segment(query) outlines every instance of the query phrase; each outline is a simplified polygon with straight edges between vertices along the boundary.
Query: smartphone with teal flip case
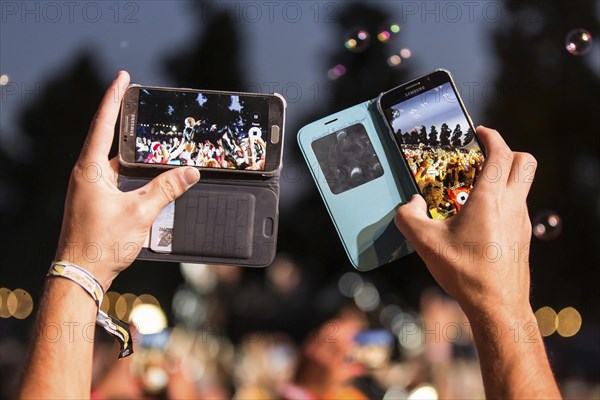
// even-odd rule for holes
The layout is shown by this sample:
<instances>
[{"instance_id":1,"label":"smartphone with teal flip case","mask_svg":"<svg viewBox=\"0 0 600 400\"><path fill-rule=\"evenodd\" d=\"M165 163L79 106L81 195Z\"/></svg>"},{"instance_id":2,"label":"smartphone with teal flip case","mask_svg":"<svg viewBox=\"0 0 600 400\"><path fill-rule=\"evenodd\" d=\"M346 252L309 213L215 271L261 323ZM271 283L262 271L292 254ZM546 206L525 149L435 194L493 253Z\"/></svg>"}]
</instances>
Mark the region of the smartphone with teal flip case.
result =
<instances>
[{"instance_id":1,"label":"smartphone with teal flip case","mask_svg":"<svg viewBox=\"0 0 600 400\"><path fill-rule=\"evenodd\" d=\"M365 271L373 269L398 259L414 251L413 247L400 233L393 222L396 210L416 193L416 189L396 143L378 106L378 99L373 99L328 116L305 126L299 132L297 138L302 152L352 265L358 270Z\"/></svg>"}]
</instances>

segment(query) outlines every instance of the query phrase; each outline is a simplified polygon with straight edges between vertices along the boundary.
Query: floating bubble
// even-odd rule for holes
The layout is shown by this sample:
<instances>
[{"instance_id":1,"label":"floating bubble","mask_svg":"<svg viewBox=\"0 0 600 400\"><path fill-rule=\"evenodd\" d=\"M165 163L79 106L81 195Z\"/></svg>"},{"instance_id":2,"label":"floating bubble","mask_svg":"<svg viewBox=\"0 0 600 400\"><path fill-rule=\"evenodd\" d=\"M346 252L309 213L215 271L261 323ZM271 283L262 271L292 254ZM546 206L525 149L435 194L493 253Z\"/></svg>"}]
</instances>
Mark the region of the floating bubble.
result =
<instances>
[{"instance_id":1,"label":"floating bubble","mask_svg":"<svg viewBox=\"0 0 600 400\"><path fill-rule=\"evenodd\" d=\"M577 28L570 31L567 35L565 41L565 45L566 49L569 53L573 55L580 56L587 54L591 50L592 46L592 37L590 33L586 30L581 28Z\"/></svg>"},{"instance_id":2,"label":"floating bubble","mask_svg":"<svg viewBox=\"0 0 600 400\"><path fill-rule=\"evenodd\" d=\"M357 29L350 31L344 44L347 49L353 52L358 53L365 51L369 47L370 43L370 35L366 30L362 29Z\"/></svg>"},{"instance_id":3,"label":"floating bubble","mask_svg":"<svg viewBox=\"0 0 600 400\"><path fill-rule=\"evenodd\" d=\"M562 219L556 212L552 211L543 211L535 215L532 222L532 227L533 235L537 238L541 240L552 240L559 236L562 230Z\"/></svg>"}]
</instances>

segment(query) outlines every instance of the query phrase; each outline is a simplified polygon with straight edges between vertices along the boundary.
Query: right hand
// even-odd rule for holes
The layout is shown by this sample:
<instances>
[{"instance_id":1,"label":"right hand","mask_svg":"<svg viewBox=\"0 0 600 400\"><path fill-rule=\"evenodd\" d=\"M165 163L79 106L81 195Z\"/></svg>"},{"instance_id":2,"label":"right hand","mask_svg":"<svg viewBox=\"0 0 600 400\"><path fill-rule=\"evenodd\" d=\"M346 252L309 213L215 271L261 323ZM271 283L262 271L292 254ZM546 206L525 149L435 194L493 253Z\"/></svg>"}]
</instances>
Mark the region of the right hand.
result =
<instances>
[{"instance_id":1,"label":"right hand","mask_svg":"<svg viewBox=\"0 0 600 400\"><path fill-rule=\"evenodd\" d=\"M531 154L512 152L497 131L479 126L477 130L478 137L487 150L487 157L480 175L465 205L457 215L444 220L433 220L428 216L426 203L420 195L414 195L410 202L398 209L395 222L400 231L414 246L433 276L443 289L457 300L467 315L476 318L494 315L502 315L508 318L532 314L529 299L530 278L529 269L529 248L532 230L527 210L526 201L537 165L536 161Z\"/></svg>"}]
</instances>

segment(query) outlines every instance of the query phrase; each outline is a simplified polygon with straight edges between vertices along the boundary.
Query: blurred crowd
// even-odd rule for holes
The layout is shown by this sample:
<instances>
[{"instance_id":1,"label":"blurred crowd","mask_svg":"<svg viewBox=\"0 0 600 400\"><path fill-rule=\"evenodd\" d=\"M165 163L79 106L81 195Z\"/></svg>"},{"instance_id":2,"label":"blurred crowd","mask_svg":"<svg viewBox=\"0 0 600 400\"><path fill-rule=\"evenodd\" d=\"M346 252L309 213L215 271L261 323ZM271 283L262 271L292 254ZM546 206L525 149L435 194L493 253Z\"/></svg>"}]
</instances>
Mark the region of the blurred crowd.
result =
<instances>
[{"instance_id":1,"label":"blurred crowd","mask_svg":"<svg viewBox=\"0 0 600 400\"><path fill-rule=\"evenodd\" d=\"M241 285L244 270L237 268L188 264L180 265L185 282L176 292L171 307L172 326L149 334L136 334L135 356L113 363L117 350L113 342L101 341L95 349L94 398L185 398L292 399L327 398L332 399L415 398L424 394L441 398L484 397L483 386L467 321L458 304L436 289L426 290L421 297L420 310L406 309L397 304L366 304L359 296L365 287L374 287L352 271L339 277L337 294L341 300L332 315L302 337L295 336L290 327L280 323L277 329L268 329L269 324L253 324L244 319L250 297L261 291L261 302L271 302L271 308L264 313L275 316L294 311L296 299L304 296L303 277L297 265L289 257L279 256L265 274L264 281ZM144 319L136 321L132 312L130 321L144 333ZM246 291L247 286L255 286L254 290Z\"/></svg>"}]
</instances>

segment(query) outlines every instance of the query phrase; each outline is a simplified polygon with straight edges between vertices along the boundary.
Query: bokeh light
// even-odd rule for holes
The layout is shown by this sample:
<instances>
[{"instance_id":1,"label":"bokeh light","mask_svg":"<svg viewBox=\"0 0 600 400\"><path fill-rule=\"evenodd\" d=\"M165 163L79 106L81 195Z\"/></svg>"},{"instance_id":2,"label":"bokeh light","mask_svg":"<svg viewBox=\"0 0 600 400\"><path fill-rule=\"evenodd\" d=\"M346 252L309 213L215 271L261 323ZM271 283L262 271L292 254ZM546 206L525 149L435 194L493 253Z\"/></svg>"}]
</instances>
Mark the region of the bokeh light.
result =
<instances>
[{"instance_id":1,"label":"bokeh light","mask_svg":"<svg viewBox=\"0 0 600 400\"><path fill-rule=\"evenodd\" d=\"M11 314L8 308L8 298L12 291L6 288L2 287L1 289L0 287L0 318L10 318Z\"/></svg>"},{"instance_id":2,"label":"bokeh light","mask_svg":"<svg viewBox=\"0 0 600 400\"><path fill-rule=\"evenodd\" d=\"M339 64L331 68L328 72L328 78L332 80L338 79L346 73L346 67L343 65Z\"/></svg>"},{"instance_id":3,"label":"bokeh light","mask_svg":"<svg viewBox=\"0 0 600 400\"><path fill-rule=\"evenodd\" d=\"M345 48L353 52L358 53L365 51L369 47L370 43L370 36L368 32L363 29L359 28L351 31L346 35Z\"/></svg>"},{"instance_id":4,"label":"bokeh light","mask_svg":"<svg viewBox=\"0 0 600 400\"><path fill-rule=\"evenodd\" d=\"M571 337L578 333L581 327L582 323L582 318L579 312L575 308L571 307L566 307L558 313L557 320L558 320L557 331L558 334L563 337Z\"/></svg>"},{"instance_id":5,"label":"bokeh light","mask_svg":"<svg viewBox=\"0 0 600 400\"><path fill-rule=\"evenodd\" d=\"M412 55L412 54L411 50L407 48L404 48L400 50L400 56L403 58L407 59L411 57Z\"/></svg>"},{"instance_id":6,"label":"bokeh light","mask_svg":"<svg viewBox=\"0 0 600 400\"><path fill-rule=\"evenodd\" d=\"M555 211L546 210L536 214L532 220L532 232L535 237L541 240L552 240L559 236L562 230L562 219Z\"/></svg>"},{"instance_id":7,"label":"bokeh light","mask_svg":"<svg viewBox=\"0 0 600 400\"><path fill-rule=\"evenodd\" d=\"M535 316L537 320L539 330L541 335L544 337L550 336L552 334L556 331L558 324L558 320L556 312L550 307L546 306L542 307L535 312Z\"/></svg>"},{"instance_id":8,"label":"bokeh light","mask_svg":"<svg viewBox=\"0 0 600 400\"><path fill-rule=\"evenodd\" d=\"M9 76L7 74L4 74L0 75L0 86L4 86L8 85L9 81Z\"/></svg>"},{"instance_id":9,"label":"bokeh light","mask_svg":"<svg viewBox=\"0 0 600 400\"><path fill-rule=\"evenodd\" d=\"M371 282L366 282L359 285L356 289L354 295L354 300L358 308L366 312L375 310L379 306L380 302L380 297L379 293L377 289Z\"/></svg>"},{"instance_id":10,"label":"bokeh light","mask_svg":"<svg viewBox=\"0 0 600 400\"><path fill-rule=\"evenodd\" d=\"M361 276L354 272L347 272L340 277L338 281L338 288L341 294L347 297L353 297L355 292L359 287L359 286L363 284L363 280Z\"/></svg>"},{"instance_id":11,"label":"bokeh light","mask_svg":"<svg viewBox=\"0 0 600 400\"><path fill-rule=\"evenodd\" d=\"M187 283L188 283L196 290L200 293L207 293L214 289L217 283L217 277L213 268L205 264L181 263L180 268L181 272Z\"/></svg>"},{"instance_id":12,"label":"bokeh light","mask_svg":"<svg viewBox=\"0 0 600 400\"><path fill-rule=\"evenodd\" d=\"M427 385L423 385L416 388L407 395L406 400L438 400L438 394L436 390L433 386Z\"/></svg>"},{"instance_id":13,"label":"bokeh light","mask_svg":"<svg viewBox=\"0 0 600 400\"><path fill-rule=\"evenodd\" d=\"M378 33L377 38L379 41L384 43L389 41L391 37L391 33L389 31L385 30Z\"/></svg>"},{"instance_id":14,"label":"bokeh light","mask_svg":"<svg viewBox=\"0 0 600 400\"><path fill-rule=\"evenodd\" d=\"M401 386L390 386L392 387L388 388L384 395L383 400L392 400L405 399L407 395L407 393L405 389Z\"/></svg>"},{"instance_id":15,"label":"bokeh light","mask_svg":"<svg viewBox=\"0 0 600 400\"><path fill-rule=\"evenodd\" d=\"M397 316L402 314L402 309L398 305L392 304L384 306L379 315L379 320L382 326L386 328L391 328L392 322Z\"/></svg>"},{"instance_id":16,"label":"bokeh light","mask_svg":"<svg viewBox=\"0 0 600 400\"><path fill-rule=\"evenodd\" d=\"M392 56L388 58L387 62L389 66L394 67L400 65L401 61L401 57L398 55L392 55Z\"/></svg>"},{"instance_id":17,"label":"bokeh light","mask_svg":"<svg viewBox=\"0 0 600 400\"><path fill-rule=\"evenodd\" d=\"M167 320L165 315L161 308L153 304L139 304L134 306L130 314L130 320L136 327L140 334L155 334L164 330L167 326Z\"/></svg>"},{"instance_id":18,"label":"bokeh light","mask_svg":"<svg viewBox=\"0 0 600 400\"><path fill-rule=\"evenodd\" d=\"M33 301L31 295L26 291L22 289L17 289L11 292L7 299L7 308L11 315L18 319L24 319L28 317L31 313L33 309Z\"/></svg>"},{"instance_id":19,"label":"bokeh light","mask_svg":"<svg viewBox=\"0 0 600 400\"><path fill-rule=\"evenodd\" d=\"M115 314L115 308L116 302L120 295L118 292L110 291L105 293L103 300L100 307L101 310L109 314Z\"/></svg>"},{"instance_id":20,"label":"bokeh light","mask_svg":"<svg viewBox=\"0 0 600 400\"><path fill-rule=\"evenodd\" d=\"M565 46L567 51L571 54L577 56L581 56L587 54L591 50L592 46L592 38L591 34L586 30L581 28L577 28L568 32L565 41Z\"/></svg>"},{"instance_id":21,"label":"bokeh light","mask_svg":"<svg viewBox=\"0 0 600 400\"><path fill-rule=\"evenodd\" d=\"M135 307L142 304L148 304L153 305L160 308L161 307L159 302L157 298L150 294L142 294L134 300L133 307Z\"/></svg>"},{"instance_id":22,"label":"bokeh light","mask_svg":"<svg viewBox=\"0 0 600 400\"><path fill-rule=\"evenodd\" d=\"M115 313L118 318L124 321L128 321L131 312L135 301L138 297L136 295L129 293L125 293L117 298L114 308Z\"/></svg>"}]
</instances>

